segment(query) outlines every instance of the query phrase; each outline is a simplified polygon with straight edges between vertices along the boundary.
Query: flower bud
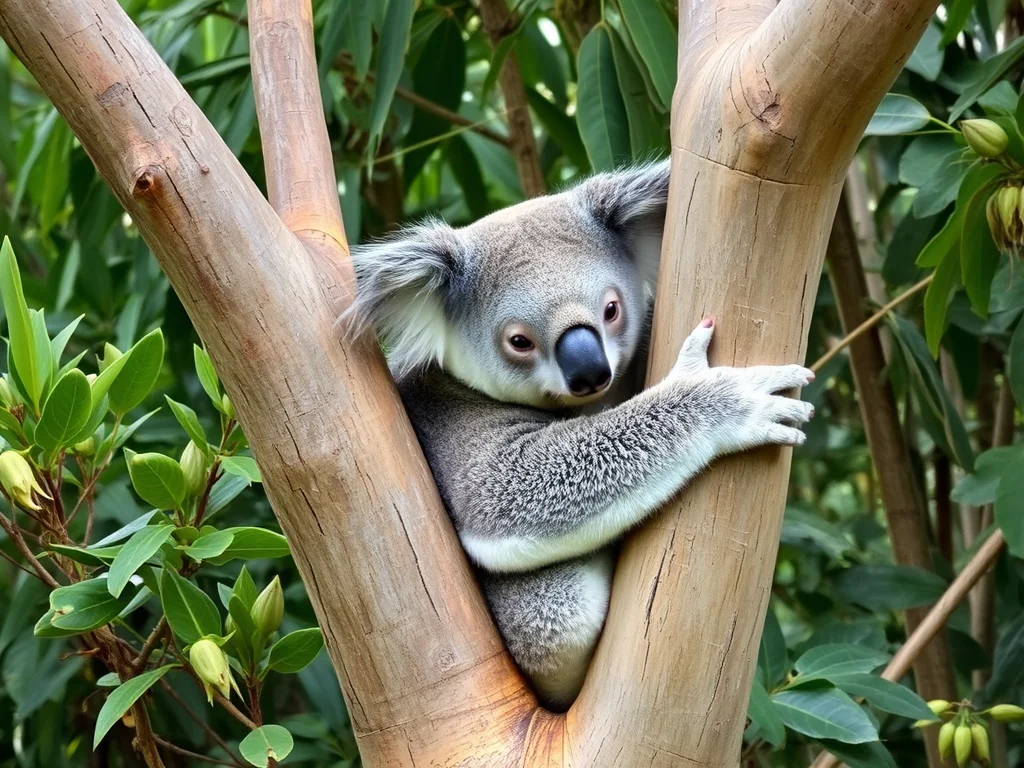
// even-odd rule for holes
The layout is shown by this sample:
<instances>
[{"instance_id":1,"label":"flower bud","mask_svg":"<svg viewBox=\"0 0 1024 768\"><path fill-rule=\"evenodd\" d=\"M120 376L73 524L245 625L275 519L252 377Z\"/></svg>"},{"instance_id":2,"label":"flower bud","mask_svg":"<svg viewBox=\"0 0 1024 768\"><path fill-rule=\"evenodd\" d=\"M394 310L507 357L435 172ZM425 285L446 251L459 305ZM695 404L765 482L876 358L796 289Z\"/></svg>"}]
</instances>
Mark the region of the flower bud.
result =
<instances>
[{"instance_id":1,"label":"flower bud","mask_svg":"<svg viewBox=\"0 0 1024 768\"><path fill-rule=\"evenodd\" d=\"M981 723L976 722L970 726L972 735L972 757L976 760L983 763L988 763L990 759L989 738L987 730Z\"/></svg>"},{"instance_id":2,"label":"flower bud","mask_svg":"<svg viewBox=\"0 0 1024 768\"><path fill-rule=\"evenodd\" d=\"M963 768L970 756L973 740L971 727L966 724L956 726L953 739L955 756L958 767Z\"/></svg>"},{"instance_id":3,"label":"flower bud","mask_svg":"<svg viewBox=\"0 0 1024 768\"><path fill-rule=\"evenodd\" d=\"M1012 186L1004 186L996 193L998 213L1007 238L1011 243L1020 241L1021 229L1021 223L1018 214L1019 188Z\"/></svg>"},{"instance_id":4,"label":"flower bud","mask_svg":"<svg viewBox=\"0 0 1024 768\"><path fill-rule=\"evenodd\" d=\"M186 483L186 487L190 495L195 495L201 492L206 484L207 476L206 460L202 452L194 442L190 440L182 454L179 463L182 468Z\"/></svg>"},{"instance_id":5,"label":"flower bud","mask_svg":"<svg viewBox=\"0 0 1024 768\"><path fill-rule=\"evenodd\" d=\"M0 485L15 502L28 509L37 510L41 509L32 497L33 491L45 498L51 498L39 485L28 461L19 452L8 450L0 454Z\"/></svg>"},{"instance_id":6,"label":"flower bud","mask_svg":"<svg viewBox=\"0 0 1024 768\"><path fill-rule=\"evenodd\" d=\"M927 702L927 706L936 716L940 716L949 710L953 706L949 701L936 699L938 700L932 700Z\"/></svg>"},{"instance_id":7,"label":"flower bud","mask_svg":"<svg viewBox=\"0 0 1024 768\"><path fill-rule=\"evenodd\" d=\"M995 122L985 119L973 119L960 121L960 128L968 144L980 157L995 158L1004 152L1008 144L1008 137L1005 131Z\"/></svg>"},{"instance_id":8,"label":"flower bud","mask_svg":"<svg viewBox=\"0 0 1024 768\"><path fill-rule=\"evenodd\" d=\"M0 401L6 406L12 406L17 404L18 402L6 378L7 377L0 377Z\"/></svg>"},{"instance_id":9,"label":"flower bud","mask_svg":"<svg viewBox=\"0 0 1024 768\"><path fill-rule=\"evenodd\" d=\"M113 345L109 343L105 343L104 348L104 357L98 360L98 366L101 373L107 369L111 364L123 356L123 353Z\"/></svg>"},{"instance_id":10,"label":"flower bud","mask_svg":"<svg viewBox=\"0 0 1024 768\"><path fill-rule=\"evenodd\" d=\"M228 418L233 419L235 418L235 413L233 405L226 392L222 396L221 403L223 411Z\"/></svg>"},{"instance_id":11,"label":"flower bud","mask_svg":"<svg viewBox=\"0 0 1024 768\"><path fill-rule=\"evenodd\" d=\"M943 724L939 730L938 739L938 744L941 756L944 760L948 758L952 750L956 726L952 721Z\"/></svg>"},{"instance_id":12,"label":"flower bud","mask_svg":"<svg viewBox=\"0 0 1024 768\"><path fill-rule=\"evenodd\" d=\"M1024 720L1024 708L1013 705L1005 704L999 704L990 708L988 712L996 721L1003 722L1015 722Z\"/></svg>"},{"instance_id":13,"label":"flower bud","mask_svg":"<svg viewBox=\"0 0 1024 768\"><path fill-rule=\"evenodd\" d=\"M254 603L251 614L264 639L268 638L272 634L279 628L283 618L284 607L283 594L279 578L275 576L273 580L257 597Z\"/></svg>"},{"instance_id":14,"label":"flower bud","mask_svg":"<svg viewBox=\"0 0 1024 768\"><path fill-rule=\"evenodd\" d=\"M91 387L92 385L96 380L98 376L97 374L88 374L87 373L86 378Z\"/></svg>"},{"instance_id":15,"label":"flower bud","mask_svg":"<svg viewBox=\"0 0 1024 768\"><path fill-rule=\"evenodd\" d=\"M988 199L986 206L986 215L987 223L994 241L998 249L1002 251L1008 250L1009 244L1006 237L998 205L999 193L993 193Z\"/></svg>"},{"instance_id":16,"label":"flower bud","mask_svg":"<svg viewBox=\"0 0 1024 768\"><path fill-rule=\"evenodd\" d=\"M189 654L189 662L202 682L207 695L208 700L212 705L213 697L213 689L217 690L226 698L230 696L230 689L233 683L227 657L218 645L212 640L204 638L192 645Z\"/></svg>"},{"instance_id":17,"label":"flower bud","mask_svg":"<svg viewBox=\"0 0 1024 768\"><path fill-rule=\"evenodd\" d=\"M91 436L90 437L73 445L72 448L73 452L78 455L84 457L88 457L94 454L96 447L95 437Z\"/></svg>"}]
</instances>

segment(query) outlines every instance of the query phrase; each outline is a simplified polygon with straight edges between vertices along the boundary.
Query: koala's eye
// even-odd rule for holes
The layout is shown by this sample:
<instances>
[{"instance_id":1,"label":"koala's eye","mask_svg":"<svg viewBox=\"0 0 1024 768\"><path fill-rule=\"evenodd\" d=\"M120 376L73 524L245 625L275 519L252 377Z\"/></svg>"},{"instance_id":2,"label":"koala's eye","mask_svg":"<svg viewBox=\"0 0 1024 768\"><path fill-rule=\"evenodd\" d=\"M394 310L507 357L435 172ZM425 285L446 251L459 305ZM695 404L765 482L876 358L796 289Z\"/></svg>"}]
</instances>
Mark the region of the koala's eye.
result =
<instances>
[{"instance_id":1,"label":"koala's eye","mask_svg":"<svg viewBox=\"0 0 1024 768\"><path fill-rule=\"evenodd\" d=\"M611 323L618 319L620 312L620 306L618 301L611 301L606 304L604 311L604 321Z\"/></svg>"},{"instance_id":2,"label":"koala's eye","mask_svg":"<svg viewBox=\"0 0 1024 768\"><path fill-rule=\"evenodd\" d=\"M532 350L534 346L533 342L528 338L521 334L516 334L510 337L509 342L510 346L517 351L524 352Z\"/></svg>"}]
</instances>

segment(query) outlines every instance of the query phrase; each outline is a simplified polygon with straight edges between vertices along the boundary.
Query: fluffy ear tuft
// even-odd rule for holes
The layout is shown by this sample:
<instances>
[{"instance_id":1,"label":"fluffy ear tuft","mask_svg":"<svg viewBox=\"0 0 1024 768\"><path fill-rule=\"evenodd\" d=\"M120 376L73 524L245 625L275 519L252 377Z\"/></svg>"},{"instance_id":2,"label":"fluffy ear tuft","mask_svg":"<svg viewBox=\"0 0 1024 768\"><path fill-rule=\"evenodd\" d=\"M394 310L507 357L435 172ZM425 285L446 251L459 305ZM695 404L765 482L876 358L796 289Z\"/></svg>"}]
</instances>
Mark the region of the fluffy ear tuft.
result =
<instances>
[{"instance_id":1,"label":"fluffy ear tuft","mask_svg":"<svg viewBox=\"0 0 1024 768\"><path fill-rule=\"evenodd\" d=\"M653 296L661 253L669 186L670 160L663 160L598 174L585 181L579 188L580 199L586 211L603 226L624 238L637 263L646 290Z\"/></svg>"},{"instance_id":2,"label":"fluffy ear tuft","mask_svg":"<svg viewBox=\"0 0 1024 768\"><path fill-rule=\"evenodd\" d=\"M449 330L446 308L452 304L456 293L467 288L471 278L466 247L455 230L441 221L428 221L400 231L382 240L354 248L352 258L357 280L357 298L341 319L351 334L360 334L372 326L385 347L390 368L397 375L442 359Z\"/></svg>"}]
</instances>

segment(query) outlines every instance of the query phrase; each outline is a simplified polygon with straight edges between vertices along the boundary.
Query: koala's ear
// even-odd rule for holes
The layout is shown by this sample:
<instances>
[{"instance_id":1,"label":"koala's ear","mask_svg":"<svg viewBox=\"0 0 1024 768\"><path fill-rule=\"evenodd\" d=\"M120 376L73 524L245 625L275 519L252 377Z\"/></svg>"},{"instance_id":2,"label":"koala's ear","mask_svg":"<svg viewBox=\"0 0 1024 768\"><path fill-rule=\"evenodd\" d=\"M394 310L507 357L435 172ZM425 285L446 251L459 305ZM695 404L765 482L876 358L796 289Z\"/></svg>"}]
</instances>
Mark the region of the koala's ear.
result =
<instances>
[{"instance_id":1,"label":"koala's ear","mask_svg":"<svg viewBox=\"0 0 1024 768\"><path fill-rule=\"evenodd\" d=\"M389 364L395 373L403 373L442 358L450 327L446 310L457 303L458 295L467 289L471 278L468 251L458 233L446 224L432 221L405 229L385 239L355 248L352 257L357 280L357 298L343 318L350 333L360 333L372 326L386 346Z\"/></svg>"},{"instance_id":2,"label":"koala's ear","mask_svg":"<svg viewBox=\"0 0 1024 768\"><path fill-rule=\"evenodd\" d=\"M625 234L634 227L663 227L669 187L669 160L662 161L594 175L580 186L583 203L599 222L610 229Z\"/></svg>"},{"instance_id":3,"label":"koala's ear","mask_svg":"<svg viewBox=\"0 0 1024 768\"><path fill-rule=\"evenodd\" d=\"M660 261L668 195L670 163L666 160L599 174L585 181L579 188L580 199L585 210L601 225L622 236L637 265L646 290L653 297Z\"/></svg>"}]
</instances>

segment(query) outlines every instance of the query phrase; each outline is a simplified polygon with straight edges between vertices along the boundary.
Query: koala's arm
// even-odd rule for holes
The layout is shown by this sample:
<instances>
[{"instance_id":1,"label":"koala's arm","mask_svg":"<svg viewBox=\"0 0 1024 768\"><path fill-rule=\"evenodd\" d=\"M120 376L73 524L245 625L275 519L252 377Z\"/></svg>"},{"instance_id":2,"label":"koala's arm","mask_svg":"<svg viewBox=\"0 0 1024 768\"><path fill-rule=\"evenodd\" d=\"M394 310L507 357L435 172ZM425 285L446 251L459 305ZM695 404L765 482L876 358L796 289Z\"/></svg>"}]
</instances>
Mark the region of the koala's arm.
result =
<instances>
[{"instance_id":1,"label":"koala's arm","mask_svg":"<svg viewBox=\"0 0 1024 768\"><path fill-rule=\"evenodd\" d=\"M654 512L716 457L761 445L803 443L804 435L796 426L807 421L814 412L809 404L776 394L813 381L813 373L799 366L763 366L747 368L708 368L706 352L713 328L701 325L688 339L673 370L664 381L622 404L597 414L544 423L510 425L500 434L492 435L483 451L477 445L452 472L448 502L466 551L481 567L494 572L526 571L596 551Z\"/></svg>"}]
</instances>

